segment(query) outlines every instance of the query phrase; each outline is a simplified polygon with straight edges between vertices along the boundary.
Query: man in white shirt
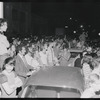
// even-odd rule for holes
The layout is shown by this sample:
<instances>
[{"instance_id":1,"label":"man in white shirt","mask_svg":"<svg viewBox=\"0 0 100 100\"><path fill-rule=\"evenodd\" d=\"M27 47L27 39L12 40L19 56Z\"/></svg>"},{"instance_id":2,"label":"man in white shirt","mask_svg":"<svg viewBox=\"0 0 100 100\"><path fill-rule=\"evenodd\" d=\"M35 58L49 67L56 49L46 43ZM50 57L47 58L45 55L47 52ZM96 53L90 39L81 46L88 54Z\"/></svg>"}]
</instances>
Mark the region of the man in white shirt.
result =
<instances>
[{"instance_id":1,"label":"man in white shirt","mask_svg":"<svg viewBox=\"0 0 100 100\"><path fill-rule=\"evenodd\" d=\"M33 60L32 55L32 47L28 47L27 53L25 55L26 60L29 65L32 65L32 58Z\"/></svg>"},{"instance_id":2,"label":"man in white shirt","mask_svg":"<svg viewBox=\"0 0 100 100\"><path fill-rule=\"evenodd\" d=\"M36 58L35 55L35 50L34 52L32 46L29 46L28 49L28 51L26 55L25 56L27 63L31 66L35 68L33 69L38 69L36 68L40 66L39 63L35 58ZM32 57L32 55L33 55L33 56Z\"/></svg>"},{"instance_id":3,"label":"man in white shirt","mask_svg":"<svg viewBox=\"0 0 100 100\"><path fill-rule=\"evenodd\" d=\"M41 51L39 52L41 63L42 61L42 66L46 67L47 65L48 67L47 55L46 49L43 47Z\"/></svg>"},{"instance_id":4,"label":"man in white shirt","mask_svg":"<svg viewBox=\"0 0 100 100\"><path fill-rule=\"evenodd\" d=\"M7 48L9 48L10 45L8 39L7 41L7 37L4 35L4 31L5 33L7 29L7 21L4 19L0 18L0 70L1 72L4 61L9 55Z\"/></svg>"}]
</instances>

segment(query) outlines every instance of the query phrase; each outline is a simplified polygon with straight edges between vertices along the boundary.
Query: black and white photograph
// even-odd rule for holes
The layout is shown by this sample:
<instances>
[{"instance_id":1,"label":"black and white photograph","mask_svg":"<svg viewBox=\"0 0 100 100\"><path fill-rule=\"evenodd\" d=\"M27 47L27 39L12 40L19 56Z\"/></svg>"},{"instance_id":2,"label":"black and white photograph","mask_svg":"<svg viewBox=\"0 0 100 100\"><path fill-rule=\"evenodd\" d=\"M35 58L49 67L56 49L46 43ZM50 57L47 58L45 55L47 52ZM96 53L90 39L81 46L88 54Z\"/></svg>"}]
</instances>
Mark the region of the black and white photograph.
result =
<instances>
[{"instance_id":1,"label":"black and white photograph","mask_svg":"<svg viewBox=\"0 0 100 100\"><path fill-rule=\"evenodd\" d=\"M19 0L12 0L10 1L0 1L0 98L100 98L100 1L98 0L27 0L23 1Z\"/></svg>"}]
</instances>

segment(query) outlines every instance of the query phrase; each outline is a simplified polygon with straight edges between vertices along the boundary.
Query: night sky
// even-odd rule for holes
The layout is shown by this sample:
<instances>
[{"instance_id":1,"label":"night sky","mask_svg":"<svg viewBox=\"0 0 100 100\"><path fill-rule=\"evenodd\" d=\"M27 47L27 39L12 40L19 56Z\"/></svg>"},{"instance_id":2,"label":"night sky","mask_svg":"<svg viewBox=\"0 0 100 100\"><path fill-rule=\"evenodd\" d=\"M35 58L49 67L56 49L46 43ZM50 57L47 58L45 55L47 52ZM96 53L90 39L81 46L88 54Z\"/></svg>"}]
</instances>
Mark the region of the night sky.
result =
<instances>
[{"instance_id":1,"label":"night sky","mask_svg":"<svg viewBox=\"0 0 100 100\"><path fill-rule=\"evenodd\" d=\"M46 19L53 25L57 27L63 27L67 25L67 26L71 26L73 28L70 30L74 30L76 29L77 31L79 26L80 28L80 25L84 25L84 29L87 31L90 31L87 33L92 34L93 37L95 32L95 34L96 34L100 32L100 1L90 0L67 0L69 1L65 0L59 1L60 0L56 1L57 0L52 1L48 0L46 1L44 0L44 3L43 1L41 2L39 1L35 1L31 3L32 5L32 13L34 13Z\"/></svg>"}]
</instances>

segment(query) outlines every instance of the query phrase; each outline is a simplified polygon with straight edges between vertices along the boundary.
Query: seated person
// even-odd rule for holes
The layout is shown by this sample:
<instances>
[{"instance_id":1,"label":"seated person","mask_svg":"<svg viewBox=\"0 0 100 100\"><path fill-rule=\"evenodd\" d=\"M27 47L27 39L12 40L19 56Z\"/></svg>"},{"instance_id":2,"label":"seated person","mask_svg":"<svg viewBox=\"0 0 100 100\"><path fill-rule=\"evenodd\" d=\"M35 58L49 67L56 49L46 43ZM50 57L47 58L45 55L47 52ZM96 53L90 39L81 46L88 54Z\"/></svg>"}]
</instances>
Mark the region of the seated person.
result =
<instances>
[{"instance_id":1,"label":"seated person","mask_svg":"<svg viewBox=\"0 0 100 100\"><path fill-rule=\"evenodd\" d=\"M29 46L28 49L28 51L25 56L27 62L30 66L34 67L34 70L38 69L39 67L40 66L38 60L37 62L37 57L34 55L36 55L36 51L34 49L34 52L31 46Z\"/></svg>"},{"instance_id":2,"label":"seated person","mask_svg":"<svg viewBox=\"0 0 100 100\"><path fill-rule=\"evenodd\" d=\"M5 98L13 98L17 97L16 94L16 90L17 88L22 86L23 84L21 80L17 75L14 70L14 61L12 57L8 57L10 58L6 58L4 62L4 64L2 68L2 73L0 75L1 80L0 78L1 82L0 80L1 88L1 93L2 91L1 95L1 99L2 97Z\"/></svg>"},{"instance_id":3,"label":"seated person","mask_svg":"<svg viewBox=\"0 0 100 100\"><path fill-rule=\"evenodd\" d=\"M18 53L15 60L16 64L15 62L15 71L22 81L24 85L26 81L27 81L28 77L32 75L34 71L34 68L28 64L25 58L26 50L25 46L26 45L23 44L19 45L17 49L18 49ZM21 96L21 93L23 92L19 93L19 96ZM22 87L22 91L23 89L25 87Z\"/></svg>"},{"instance_id":4,"label":"seated person","mask_svg":"<svg viewBox=\"0 0 100 100\"><path fill-rule=\"evenodd\" d=\"M95 74L91 74L89 77L89 82L88 86L81 95L81 98L91 98L96 95L96 91L97 93L100 89L100 79L99 75Z\"/></svg>"}]
</instances>

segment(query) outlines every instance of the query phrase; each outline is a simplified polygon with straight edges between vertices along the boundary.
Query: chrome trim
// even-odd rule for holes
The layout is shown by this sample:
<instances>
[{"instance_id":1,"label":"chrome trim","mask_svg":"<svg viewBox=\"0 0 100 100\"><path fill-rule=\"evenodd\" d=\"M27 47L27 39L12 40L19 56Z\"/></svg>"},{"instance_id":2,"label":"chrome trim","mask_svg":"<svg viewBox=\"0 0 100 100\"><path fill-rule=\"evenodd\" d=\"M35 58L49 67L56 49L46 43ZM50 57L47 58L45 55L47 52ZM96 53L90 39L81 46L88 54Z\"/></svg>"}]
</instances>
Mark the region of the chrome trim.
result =
<instances>
[{"instance_id":1,"label":"chrome trim","mask_svg":"<svg viewBox=\"0 0 100 100\"><path fill-rule=\"evenodd\" d=\"M56 96L54 97L60 98L60 92L63 91L71 92L78 93L81 95L81 92L83 92L78 90L78 89L66 87L60 87L46 86L38 86L32 85L28 86L29 88L28 87L25 95L26 99L27 97L27 93L29 93L29 90L32 96L30 97L37 98L39 97L37 96L35 90L41 89L42 91L42 89L45 90L52 90L56 91L56 95L55 93Z\"/></svg>"}]
</instances>

